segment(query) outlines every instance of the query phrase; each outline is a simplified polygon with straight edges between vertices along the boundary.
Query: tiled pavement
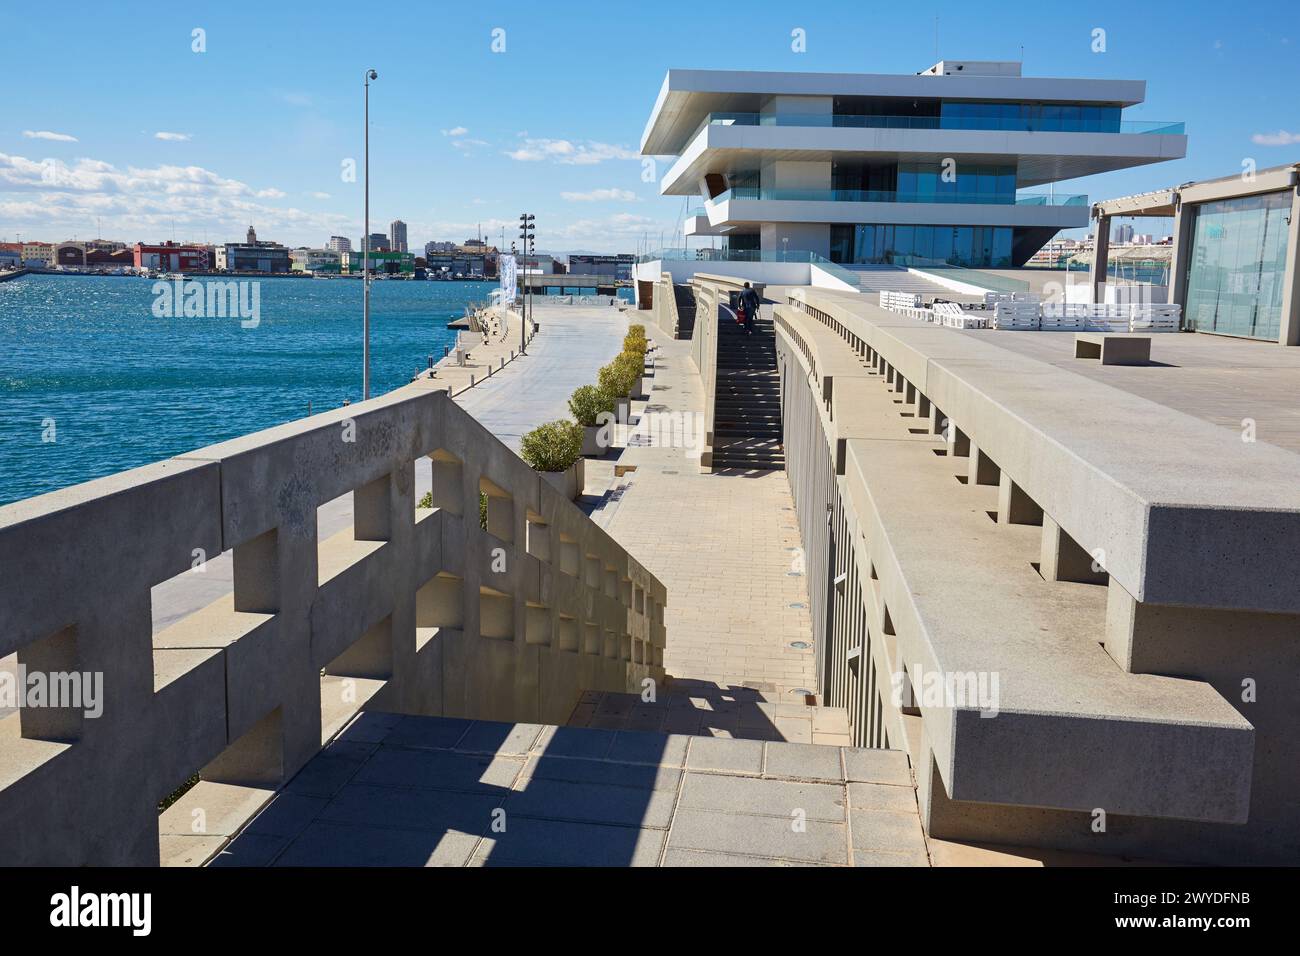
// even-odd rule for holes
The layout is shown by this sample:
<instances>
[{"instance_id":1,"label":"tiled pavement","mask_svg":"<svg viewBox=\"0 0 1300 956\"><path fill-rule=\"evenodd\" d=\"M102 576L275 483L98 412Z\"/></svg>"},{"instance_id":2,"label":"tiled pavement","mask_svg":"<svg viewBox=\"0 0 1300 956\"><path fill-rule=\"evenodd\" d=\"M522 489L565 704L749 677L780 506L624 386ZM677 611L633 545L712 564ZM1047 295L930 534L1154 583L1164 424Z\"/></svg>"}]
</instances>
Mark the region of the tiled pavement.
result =
<instances>
[{"instance_id":1,"label":"tiled pavement","mask_svg":"<svg viewBox=\"0 0 1300 956\"><path fill-rule=\"evenodd\" d=\"M785 701L771 702L762 690L745 687L719 688L715 683L676 679L670 683L670 693L653 701L644 701L639 695L593 692L585 692L568 722L569 726L622 730L651 731L723 738L782 741L842 746L850 745L847 716L843 708L827 708Z\"/></svg>"},{"instance_id":2,"label":"tiled pavement","mask_svg":"<svg viewBox=\"0 0 1300 956\"><path fill-rule=\"evenodd\" d=\"M699 471L699 449L642 444L634 433L632 445L618 450L617 466L636 468L623 477L621 494L592 515L667 586L665 669L674 677L719 685L719 689L747 687L761 692L769 703L797 703L816 686L811 630L800 537L785 472L729 472L705 475ZM704 407L700 381L689 359L689 341L667 340L653 329L649 332L658 345L649 401L635 406L651 439L668 431L653 427L656 414L699 415ZM592 462L591 471L612 470L609 462Z\"/></svg>"},{"instance_id":3,"label":"tiled pavement","mask_svg":"<svg viewBox=\"0 0 1300 956\"><path fill-rule=\"evenodd\" d=\"M911 774L901 752L600 729L568 728L362 713L216 856L211 865L343 866L350 865L860 866L928 865L927 846L916 811Z\"/></svg>"}]
</instances>

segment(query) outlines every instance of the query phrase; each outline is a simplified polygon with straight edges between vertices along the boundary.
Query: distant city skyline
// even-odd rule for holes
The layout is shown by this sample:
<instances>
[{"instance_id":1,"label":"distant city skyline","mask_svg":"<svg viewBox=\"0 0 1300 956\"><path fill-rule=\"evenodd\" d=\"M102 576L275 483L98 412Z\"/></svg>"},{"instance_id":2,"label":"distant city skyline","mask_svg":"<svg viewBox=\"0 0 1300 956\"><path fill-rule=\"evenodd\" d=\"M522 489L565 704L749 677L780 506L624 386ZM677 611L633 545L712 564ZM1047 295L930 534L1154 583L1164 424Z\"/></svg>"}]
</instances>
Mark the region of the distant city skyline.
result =
<instances>
[{"instance_id":1,"label":"distant city skyline","mask_svg":"<svg viewBox=\"0 0 1300 956\"><path fill-rule=\"evenodd\" d=\"M1254 5L1250 28L1235 11L1201 1L1179 4L1176 34L1166 9L1101 2L1083 10L1059 7L992 9L942 1L921 11L830 2L806 9L755 1L744 16L673 2L623 11L615 35L607 18L539 9L472 9L438 22L438 36L349 17L303 18L292 10L264 10L254 33L234 10L169 10L134 2L60 22L56 32L40 16L8 18L0 50L11 75L40 80L30 93L8 97L0 135L0 237L56 241L105 235L128 241L236 241L252 219L260 234L289 246L322 246L331 235L361 237L361 74L369 66L380 72L371 89L371 229L399 219L407 224L410 248L477 235L510 246L521 210L537 214L538 250L620 252L673 243L689 201L658 196L654 169L637 155L643 124L669 68L732 68L803 71L903 73L921 71L937 58L1023 59L1025 75L1146 79L1147 100L1125 118L1187 122L1187 159L1071 181L1063 187L1100 199L1231 174L1250 161L1260 168L1292 161L1300 144L1300 121L1290 100L1298 72L1286 6L1277 1ZM112 97L87 95L86 77L120 75L129 63L142 82L121 84ZM697 36L726 36L705 55L682 34L659 28L677 10ZM1148 220L1138 231L1160 233L1168 228ZM473 95L441 96L450 83ZM795 52L794 30L802 31L805 52ZM1094 52L1098 29L1104 31L1105 51Z\"/></svg>"}]
</instances>

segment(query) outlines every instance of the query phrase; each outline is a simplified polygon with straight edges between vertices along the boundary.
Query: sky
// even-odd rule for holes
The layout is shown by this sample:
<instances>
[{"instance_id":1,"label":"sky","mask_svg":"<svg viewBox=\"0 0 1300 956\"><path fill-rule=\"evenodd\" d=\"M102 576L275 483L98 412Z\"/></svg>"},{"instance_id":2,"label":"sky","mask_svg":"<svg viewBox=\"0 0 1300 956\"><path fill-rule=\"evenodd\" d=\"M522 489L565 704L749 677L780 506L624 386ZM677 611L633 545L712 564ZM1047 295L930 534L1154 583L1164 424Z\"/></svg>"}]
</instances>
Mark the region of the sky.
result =
<instances>
[{"instance_id":1,"label":"sky","mask_svg":"<svg viewBox=\"0 0 1300 956\"><path fill-rule=\"evenodd\" d=\"M1247 160L1261 168L1300 160L1300 29L1293 4L1273 0L1058 4L817 2L605 2L363 5L322 0L307 6L238 1L184 9L176 4L67 0L57 8L0 0L0 58L7 80L0 104L0 238L238 241L251 223L260 237L293 245L321 245L334 233L358 240L362 232L363 73L369 67L380 73L371 90L371 230L404 219L413 250L430 240L462 241L482 231L493 243L515 239L519 212L536 214L538 250L620 252L671 245L684 210L682 197L659 197L655 183L642 182L639 140L668 68L914 73L930 65L940 59L1023 59L1025 75L1147 80L1147 102L1124 112L1127 120L1186 121L1189 143L1186 159L1071 181L1056 188L1100 199L1239 172ZM794 30L804 30L806 50L792 50ZM1104 30L1105 51L1094 52L1097 29Z\"/></svg>"}]
</instances>

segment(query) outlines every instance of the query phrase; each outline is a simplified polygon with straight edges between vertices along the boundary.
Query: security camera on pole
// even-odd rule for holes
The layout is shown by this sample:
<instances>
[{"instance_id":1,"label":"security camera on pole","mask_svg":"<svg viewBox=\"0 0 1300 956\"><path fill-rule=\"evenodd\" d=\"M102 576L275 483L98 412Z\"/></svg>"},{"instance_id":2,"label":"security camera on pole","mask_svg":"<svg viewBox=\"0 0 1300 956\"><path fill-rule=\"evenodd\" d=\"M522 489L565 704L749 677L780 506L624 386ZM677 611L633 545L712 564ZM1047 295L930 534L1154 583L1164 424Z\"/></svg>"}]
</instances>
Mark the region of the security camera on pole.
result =
<instances>
[{"instance_id":1,"label":"security camera on pole","mask_svg":"<svg viewBox=\"0 0 1300 956\"><path fill-rule=\"evenodd\" d=\"M532 285L529 275L530 257L535 248L533 244L534 215L525 213L520 216L521 237L524 257L524 269L523 274L525 278L524 299L522 310L524 320L521 324L521 353L526 352L527 332L527 327L531 321L532 310L530 305Z\"/></svg>"}]
</instances>

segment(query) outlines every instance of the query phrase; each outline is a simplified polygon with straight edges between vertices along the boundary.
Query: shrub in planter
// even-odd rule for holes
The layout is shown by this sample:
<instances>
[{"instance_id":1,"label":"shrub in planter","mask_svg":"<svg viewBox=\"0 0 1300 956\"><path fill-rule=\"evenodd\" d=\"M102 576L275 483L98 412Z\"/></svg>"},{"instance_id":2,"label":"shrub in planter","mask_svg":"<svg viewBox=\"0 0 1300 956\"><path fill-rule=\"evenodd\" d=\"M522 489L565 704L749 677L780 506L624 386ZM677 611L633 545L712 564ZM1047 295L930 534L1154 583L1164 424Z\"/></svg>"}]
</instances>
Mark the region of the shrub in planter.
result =
<instances>
[{"instance_id":1,"label":"shrub in planter","mask_svg":"<svg viewBox=\"0 0 1300 956\"><path fill-rule=\"evenodd\" d=\"M594 385L586 385L575 390L568 403L570 412L577 423L585 427L594 427L600 425L599 416L603 413L613 413L615 408L615 396Z\"/></svg>"},{"instance_id":2,"label":"shrub in planter","mask_svg":"<svg viewBox=\"0 0 1300 956\"><path fill-rule=\"evenodd\" d=\"M579 459L583 435L582 427L571 421L561 420L540 425L524 435L521 440L521 456L530 467L539 472L565 472Z\"/></svg>"},{"instance_id":3,"label":"shrub in planter","mask_svg":"<svg viewBox=\"0 0 1300 956\"><path fill-rule=\"evenodd\" d=\"M479 511L480 527L486 531L487 526L487 494L480 492L479 497ZM416 506L423 509L429 509L433 508L433 504L432 491L425 493Z\"/></svg>"},{"instance_id":4,"label":"shrub in planter","mask_svg":"<svg viewBox=\"0 0 1300 956\"><path fill-rule=\"evenodd\" d=\"M644 324L631 324L627 333L629 337L635 337L644 340L646 337L646 332Z\"/></svg>"},{"instance_id":5,"label":"shrub in planter","mask_svg":"<svg viewBox=\"0 0 1300 956\"><path fill-rule=\"evenodd\" d=\"M603 367L598 372L598 383L600 391L617 399L626 396L634 383L634 377L639 374L639 370L635 371L631 370L626 362L620 363L621 356Z\"/></svg>"},{"instance_id":6,"label":"shrub in planter","mask_svg":"<svg viewBox=\"0 0 1300 956\"><path fill-rule=\"evenodd\" d=\"M648 344L645 338L637 338L630 334L624 339L623 346L624 352L640 355L644 357Z\"/></svg>"}]
</instances>

